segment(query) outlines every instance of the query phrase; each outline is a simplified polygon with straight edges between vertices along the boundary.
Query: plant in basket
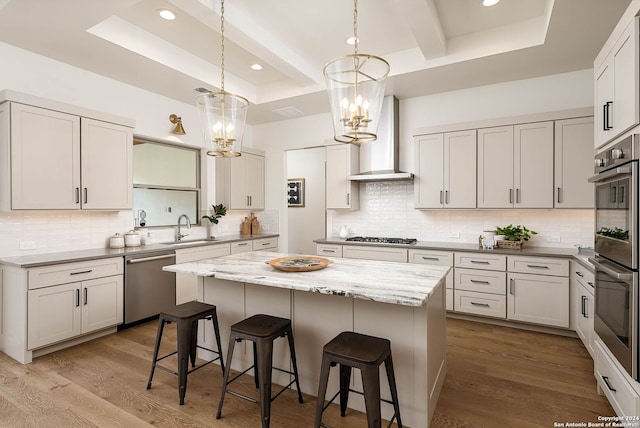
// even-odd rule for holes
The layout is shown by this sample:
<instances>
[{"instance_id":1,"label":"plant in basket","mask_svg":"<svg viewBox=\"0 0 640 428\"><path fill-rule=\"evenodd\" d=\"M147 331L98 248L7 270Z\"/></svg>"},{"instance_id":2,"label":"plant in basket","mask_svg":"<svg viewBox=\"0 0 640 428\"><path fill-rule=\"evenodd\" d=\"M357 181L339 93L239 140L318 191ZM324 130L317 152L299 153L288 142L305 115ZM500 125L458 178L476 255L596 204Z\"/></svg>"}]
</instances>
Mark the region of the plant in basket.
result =
<instances>
[{"instance_id":1,"label":"plant in basket","mask_svg":"<svg viewBox=\"0 0 640 428\"><path fill-rule=\"evenodd\" d=\"M523 242L529 240L532 236L537 234L537 232L522 225L513 226L511 223L507 226L501 227L496 227L496 235L504 235L504 240L497 242L499 247L504 248L521 248Z\"/></svg>"}]
</instances>

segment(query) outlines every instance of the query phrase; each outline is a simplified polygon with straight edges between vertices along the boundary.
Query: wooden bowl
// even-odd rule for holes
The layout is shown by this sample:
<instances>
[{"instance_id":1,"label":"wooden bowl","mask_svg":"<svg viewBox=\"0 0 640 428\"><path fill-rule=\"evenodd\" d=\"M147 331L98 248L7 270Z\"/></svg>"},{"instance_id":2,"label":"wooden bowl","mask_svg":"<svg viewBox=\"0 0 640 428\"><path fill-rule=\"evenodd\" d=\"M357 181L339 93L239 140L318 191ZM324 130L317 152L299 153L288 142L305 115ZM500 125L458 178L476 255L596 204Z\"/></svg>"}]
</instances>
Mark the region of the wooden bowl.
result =
<instances>
[{"instance_id":1,"label":"wooden bowl","mask_svg":"<svg viewBox=\"0 0 640 428\"><path fill-rule=\"evenodd\" d=\"M278 270L289 272L304 272L324 269L325 267L333 262L332 260L320 257L303 255L298 256L294 256L278 258L267 261L266 263Z\"/></svg>"}]
</instances>

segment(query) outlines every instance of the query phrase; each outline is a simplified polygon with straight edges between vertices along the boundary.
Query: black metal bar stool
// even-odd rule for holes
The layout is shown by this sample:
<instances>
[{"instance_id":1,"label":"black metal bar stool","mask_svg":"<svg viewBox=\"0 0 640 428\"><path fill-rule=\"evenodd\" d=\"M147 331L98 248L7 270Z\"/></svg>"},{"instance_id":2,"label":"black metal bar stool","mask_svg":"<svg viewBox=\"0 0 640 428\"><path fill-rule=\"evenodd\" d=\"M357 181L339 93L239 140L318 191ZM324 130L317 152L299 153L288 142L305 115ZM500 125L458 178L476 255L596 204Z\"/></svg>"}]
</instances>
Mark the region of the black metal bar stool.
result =
<instances>
[{"instance_id":1,"label":"black metal bar stool","mask_svg":"<svg viewBox=\"0 0 640 428\"><path fill-rule=\"evenodd\" d=\"M299 382L292 330L291 320L262 314L258 314L232 325L227 358L227 364L224 374L223 386L216 418L221 418L224 399L226 393L260 404L262 425L263 428L268 428L270 423L270 403L281 394L295 382L297 390L299 403L303 403ZM229 380L230 369L235 343L244 340L253 341L254 364L250 367ZM256 400L228 389L228 385L250 370L254 368L255 387L259 389L260 400ZM274 339L287 336L293 370L293 372L272 366ZM294 379L274 396L271 398L271 389L272 369L293 375Z\"/></svg>"},{"instance_id":2,"label":"black metal bar stool","mask_svg":"<svg viewBox=\"0 0 640 428\"><path fill-rule=\"evenodd\" d=\"M391 353L390 341L386 339L365 335L353 332L342 332L324 346L319 384L318 397L314 427L318 428L322 426L322 415L325 409L340 395L340 408L341 416L345 416L349 392L353 392L364 395L367 420L369 428L380 428L382 422L380 401L384 401L393 405L395 412L388 425L390 427L395 419L399 428L402 427ZM329 376L330 367L340 364L340 389L325 406L324 404ZM379 366L384 362L391 394L391 401L380 398ZM363 393L349 388L352 368L358 368L361 372L363 387Z\"/></svg>"},{"instance_id":3,"label":"black metal bar stool","mask_svg":"<svg viewBox=\"0 0 640 428\"><path fill-rule=\"evenodd\" d=\"M194 301L176 306L172 309L161 313L159 317L159 321L153 359L147 389L151 388L154 371L158 368L178 376L180 405L184 404L187 382L187 375L219 359L223 374L225 370L222 356L218 321L217 317L216 306ZM197 336L198 322L202 319L207 319L213 322L217 347L217 351L206 348L197 344ZM177 332L177 350L159 358L158 354L165 323L176 322ZM219 356L196 367L196 348L205 349ZM178 368L177 372L162 366L158 362L178 353ZM189 371L188 363L190 359L192 368Z\"/></svg>"}]
</instances>

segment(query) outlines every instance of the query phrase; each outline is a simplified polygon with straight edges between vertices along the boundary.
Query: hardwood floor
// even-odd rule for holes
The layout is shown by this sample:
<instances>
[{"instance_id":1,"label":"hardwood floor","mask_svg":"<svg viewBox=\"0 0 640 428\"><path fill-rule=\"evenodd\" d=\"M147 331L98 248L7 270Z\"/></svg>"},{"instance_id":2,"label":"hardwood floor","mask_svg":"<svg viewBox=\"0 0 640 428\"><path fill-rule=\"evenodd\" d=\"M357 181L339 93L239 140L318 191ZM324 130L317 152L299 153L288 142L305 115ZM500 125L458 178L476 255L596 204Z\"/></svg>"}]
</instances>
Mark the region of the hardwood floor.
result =
<instances>
[{"instance_id":1,"label":"hardwood floor","mask_svg":"<svg viewBox=\"0 0 640 428\"><path fill-rule=\"evenodd\" d=\"M222 420L214 419L222 381L219 367L211 364L190 376L184 406L178 406L177 377L159 370L155 373L152 390L146 390L157 322L152 322L36 359L31 365L20 365L0 352L0 427L132 427L153 425L163 427L260 427L259 409L256 405L234 397L226 398ZM598 415L614 415L606 399L597 395L591 358L578 339L555 336L453 319L448 319L448 373L431 427L553 427L554 422L595 422ZM311 427L316 406L314 397L305 396L305 404L298 404L294 391L288 391L272 403L271 427ZM335 406L325 412L324 422L335 428L365 428L367 423L363 415L353 411L341 419ZM163 340L163 351L168 351L175 342L175 330L167 326ZM246 377L240 386L246 394L255 394L252 378Z\"/></svg>"}]
</instances>

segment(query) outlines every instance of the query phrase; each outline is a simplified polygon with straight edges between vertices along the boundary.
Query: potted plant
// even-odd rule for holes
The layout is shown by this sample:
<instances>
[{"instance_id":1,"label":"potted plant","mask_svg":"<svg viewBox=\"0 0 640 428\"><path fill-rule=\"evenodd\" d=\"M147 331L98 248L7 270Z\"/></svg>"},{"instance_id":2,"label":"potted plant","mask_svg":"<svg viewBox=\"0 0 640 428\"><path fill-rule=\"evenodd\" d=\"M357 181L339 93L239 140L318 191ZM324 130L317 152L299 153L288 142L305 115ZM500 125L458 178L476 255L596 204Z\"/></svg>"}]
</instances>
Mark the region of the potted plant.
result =
<instances>
[{"instance_id":1,"label":"potted plant","mask_svg":"<svg viewBox=\"0 0 640 428\"><path fill-rule=\"evenodd\" d=\"M213 214L208 216L206 215L202 216L202 219L206 219L209 220L208 235L209 238L213 238L211 227L212 224L218 224L220 218L226 215L227 211L226 207L222 204L217 205L212 205Z\"/></svg>"},{"instance_id":2,"label":"potted plant","mask_svg":"<svg viewBox=\"0 0 640 428\"><path fill-rule=\"evenodd\" d=\"M498 247L503 248L511 248L520 249L524 241L528 241L532 235L537 235L536 231L529 229L525 226L521 225L514 226L510 223L508 226L502 227L496 227L496 235L503 235L505 239L497 241Z\"/></svg>"}]
</instances>

